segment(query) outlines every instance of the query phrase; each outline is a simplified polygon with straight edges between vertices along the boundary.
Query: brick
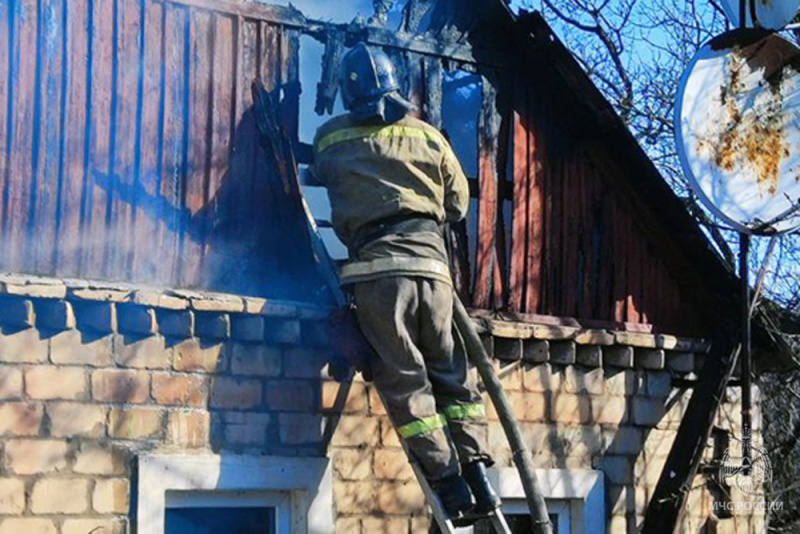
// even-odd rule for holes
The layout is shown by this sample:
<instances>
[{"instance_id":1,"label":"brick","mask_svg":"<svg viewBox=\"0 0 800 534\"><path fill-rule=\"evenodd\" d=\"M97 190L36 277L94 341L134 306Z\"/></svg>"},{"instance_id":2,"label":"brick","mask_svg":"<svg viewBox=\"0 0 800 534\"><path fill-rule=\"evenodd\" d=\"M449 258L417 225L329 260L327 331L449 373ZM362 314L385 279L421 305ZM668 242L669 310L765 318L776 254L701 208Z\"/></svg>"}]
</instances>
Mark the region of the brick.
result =
<instances>
[{"instance_id":1,"label":"brick","mask_svg":"<svg viewBox=\"0 0 800 534\"><path fill-rule=\"evenodd\" d=\"M107 369L102 369L92 372L92 395L95 400L107 402L144 403L149 400L150 380L150 375L147 371L137 370Z\"/></svg>"},{"instance_id":2,"label":"brick","mask_svg":"<svg viewBox=\"0 0 800 534\"><path fill-rule=\"evenodd\" d=\"M168 444L178 445L185 448L200 448L207 447L210 441L210 416L208 412L199 412L177 411L168 413L167 428L167 436L166 440Z\"/></svg>"},{"instance_id":3,"label":"brick","mask_svg":"<svg viewBox=\"0 0 800 534\"><path fill-rule=\"evenodd\" d=\"M665 354L663 349L651 349L637 348L635 351L635 367L650 370L659 370L664 368L665 362Z\"/></svg>"},{"instance_id":4,"label":"brick","mask_svg":"<svg viewBox=\"0 0 800 534\"><path fill-rule=\"evenodd\" d=\"M523 389L522 382L522 367L520 363L516 362L505 362L494 360L492 364L496 374L502 383L503 387L505 391L519 391Z\"/></svg>"},{"instance_id":5,"label":"brick","mask_svg":"<svg viewBox=\"0 0 800 534\"><path fill-rule=\"evenodd\" d=\"M137 337L118 335L114 339L114 359L117 364L123 367L130 367L144 369L168 369L171 365L171 349L167 349L163 336Z\"/></svg>"},{"instance_id":6,"label":"brick","mask_svg":"<svg viewBox=\"0 0 800 534\"><path fill-rule=\"evenodd\" d=\"M606 453L617 455L636 455L641 452L643 445L643 431L633 427L621 426L617 429L608 429L603 432L607 448Z\"/></svg>"},{"instance_id":7,"label":"brick","mask_svg":"<svg viewBox=\"0 0 800 534\"><path fill-rule=\"evenodd\" d=\"M265 334L264 318L259 316L249 315L237 315L231 317L231 337L236 340L240 341L249 342L263 341Z\"/></svg>"},{"instance_id":8,"label":"brick","mask_svg":"<svg viewBox=\"0 0 800 534\"><path fill-rule=\"evenodd\" d=\"M517 361L522 359L523 353L523 341L520 339L514 339L495 337L494 342L494 358L504 361Z\"/></svg>"},{"instance_id":9,"label":"brick","mask_svg":"<svg viewBox=\"0 0 800 534\"><path fill-rule=\"evenodd\" d=\"M327 321L323 320L307 321L300 321L300 339L302 339L303 343L312 346L318 346L329 347L331 343L328 328Z\"/></svg>"},{"instance_id":10,"label":"brick","mask_svg":"<svg viewBox=\"0 0 800 534\"><path fill-rule=\"evenodd\" d=\"M665 362L668 369L680 374L690 373L695 371L695 353L689 353L669 352L666 356Z\"/></svg>"},{"instance_id":11,"label":"brick","mask_svg":"<svg viewBox=\"0 0 800 534\"><path fill-rule=\"evenodd\" d=\"M420 487L415 481L402 484L378 484L376 491L376 498L379 511L386 514L403 514L422 513L425 509L425 499Z\"/></svg>"},{"instance_id":12,"label":"brick","mask_svg":"<svg viewBox=\"0 0 800 534\"><path fill-rule=\"evenodd\" d=\"M68 478L66 479L41 479L34 484L31 496L31 509L34 514L78 514L86 512L89 507L88 493L89 489L89 479Z\"/></svg>"},{"instance_id":13,"label":"brick","mask_svg":"<svg viewBox=\"0 0 800 534\"><path fill-rule=\"evenodd\" d=\"M264 445L267 441L267 432L271 418L270 414L266 413L238 413L234 412L226 414L225 437L226 444L233 445Z\"/></svg>"},{"instance_id":14,"label":"brick","mask_svg":"<svg viewBox=\"0 0 800 534\"><path fill-rule=\"evenodd\" d=\"M95 301L110 302L114 303L119 302L124 302L130 299L132 291L130 287L125 287L121 284L89 282L85 282L79 286L73 286L69 288L68 295L76 299L91 301Z\"/></svg>"},{"instance_id":15,"label":"brick","mask_svg":"<svg viewBox=\"0 0 800 534\"><path fill-rule=\"evenodd\" d=\"M136 408L126 409L120 409L114 408L110 410L109 419L109 435L114 438L134 440L143 439L155 439L160 437L163 433L163 411L159 410L152 410Z\"/></svg>"},{"instance_id":16,"label":"brick","mask_svg":"<svg viewBox=\"0 0 800 534\"><path fill-rule=\"evenodd\" d=\"M558 390L561 386L561 375L554 373L549 364L543 364L528 368L526 367L523 372L523 386L526 391L545 392Z\"/></svg>"},{"instance_id":17,"label":"brick","mask_svg":"<svg viewBox=\"0 0 800 534\"><path fill-rule=\"evenodd\" d=\"M122 478L114 478L110 479L97 479L92 498L92 506L95 512L102 514L127 514L129 511L129 497L130 491L129 480Z\"/></svg>"},{"instance_id":18,"label":"brick","mask_svg":"<svg viewBox=\"0 0 800 534\"><path fill-rule=\"evenodd\" d=\"M538 422L547 420L547 402L544 394L540 393L508 391L506 395L511 406L513 412L519 421ZM487 417L490 421L499 421L497 412L493 403L486 400L485 402Z\"/></svg>"},{"instance_id":19,"label":"brick","mask_svg":"<svg viewBox=\"0 0 800 534\"><path fill-rule=\"evenodd\" d=\"M25 485L24 480L12 478L0 478L0 514L11 515L21 515L25 507Z\"/></svg>"},{"instance_id":20,"label":"brick","mask_svg":"<svg viewBox=\"0 0 800 534\"><path fill-rule=\"evenodd\" d=\"M431 519L426 515L421 516L413 516L411 519L411 533L420 533L429 532L431 528Z\"/></svg>"},{"instance_id":21,"label":"brick","mask_svg":"<svg viewBox=\"0 0 800 534\"><path fill-rule=\"evenodd\" d=\"M48 440L26 440L14 440L6 443L4 451L4 464L7 469L19 475L28 475L61 471L67 467L68 444L64 441Z\"/></svg>"},{"instance_id":22,"label":"brick","mask_svg":"<svg viewBox=\"0 0 800 534\"><path fill-rule=\"evenodd\" d=\"M239 343L232 343L231 348L232 355L231 362L231 370L234 375L240 375L266 377L276 377L280 375L281 371L281 352L279 348L263 345L251 345Z\"/></svg>"},{"instance_id":23,"label":"brick","mask_svg":"<svg viewBox=\"0 0 800 534\"><path fill-rule=\"evenodd\" d=\"M610 483L614 484L623 485L631 484L633 481L633 473L630 459L625 456L620 456L606 455L601 460L601 469L605 474Z\"/></svg>"},{"instance_id":24,"label":"brick","mask_svg":"<svg viewBox=\"0 0 800 534\"><path fill-rule=\"evenodd\" d=\"M193 312L188 310L169 310L159 309L155 311L160 333L164 336L183 339L190 338L194 335L195 321L195 317Z\"/></svg>"},{"instance_id":25,"label":"brick","mask_svg":"<svg viewBox=\"0 0 800 534\"><path fill-rule=\"evenodd\" d=\"M99 518L97 519L66 519L61 528L61 534L125 534L126 530L125 520L121 519L107 518Z\"/></svg>"},{"instance_id":26,"label":"brick","mask_svg":"<svg viewBox=\"0 0 800 534\"><path fill-rule=\"evenodd\" d=\"M0 404L0 436L37 436L40 430L43 416L43 407L39 404L23 402L10 402Z\"/></svg>"},{"instance_id":27,"label":"brick","mask_svg":"<svg viewBox=\"0 0 800 534\"><path fill-rule=\"evenodd\" d=\"M318 349L314 349L303 347L291 347L283 351L283 358L284 376L291 378L302 378L317 379L321 377L328 377L324 371L325 365L331 360L332 355L325 351Z\"/></svg>"},{"instance_id":28,"label":"brick","mask_svg":"<svg viewBox=\"0 0 800 534\"><path fill-rule=\"evenodd\" d=\"M636 376L633 371L625 370L607 369L605 373L605 391L607 395L614 396L632 396L638 394Z\"/></svg>"},{"instance_id":29,"label":"brick","mask_svg":"<svg viewBox=\"0 0 800 534\"><path fill-rule=\"evenodd\" d=\"M339 482L333 486L334 500L334 504L339 514L368 514L373 510L375 503L374 493L372 483L368 482Z\"/></svg>"},{"instance_id":30,"label":"brick","mask_svg":"<svg viewBox=\"0 0 800 534\"><path fill-rule=\"evenodd\" d=\"M668 397L672 390L672 378L669 372L652 372L647 374L646 380L647 386L647 392L648 396L657 397Z\"/></svg>"},{"instance_id":31,"label":"brick","mask_svg":"<svg viewBox=\"0 0 800 534\"><path fill-rule=\"evenodd\" d=\"M106 445L95 442L83 442L76 454L75 462L72 469L76 473L88 475L120 475L125 473L126 469L126 455L123 449L110 445Z\"/></svg>"},{"instance_id":32,"label":"brick","mask_svg":"<svg viewBox=\"0 0 800 534\"><path fill-rule=\"evenodd\" d=\"M383 447L390 447L395 448L402 447L396 431L388 418L381 416L379 425L380 437L380 442Z\"/></svg>"},{"instance_id":33,"label":"brick","mask_svg":"<svg viewBox=\"0 0 800 534\"><path fill-rule=\"evenodd\" d=\"M618 345L612 346L603 346L603 359L604 365L613 367L626 368L626 369L634 367L634 347Z\"/></svg>"},{"instance_id":34,"label":"brick","mask_svg":"<svg viewBox=\"0 0 800 534\"><path fill-rule=\"evenodd\" d=\"M578 395L566 393L555 393L552 397L552 421L562 423L588 423L591 418L589 399Z\"/></svg>"},{"instance_id":35,"label":"brick","mask_svg":"<svg viewBox=\"0 0 800 534\"><path fill-rule=\"evenodd\" d=\"M543 363L549 361L549 342L546 340L534 340L525 340L523 346L523 360L532 363Z\"/></svg>"},{"instance_id":36,"label":"brick","mask_svg":"<svg viewBox=\"0 0 800 534\"><path fill-rule=\"evenodd\" d=\"M625 397L597 396L590 396L592 415L592 421L597 424L606 425L621 425L628 421L628 412L627 401Z\"/></svg>"},{"instance_id":37,"label":"brick","mask_svg":"<svg viewBox=\"0 0 800 534\"><path fill-rule=\"evenodd\" d=\"M574 341L552 341L550 344L550 361L553 363L563 365L573 365L576 360L576 345Z\"/></svg>"},{"instance_id":38,"label":"brick","mask_svg":"<svg viewBox=\"0 0 800 534\"><path fill-rule=\"evenodd\" d=\"M294 345L300 343L301 339L300 325L300 321L293 319L279 319L267 318L264 323L264 334L267 342L276 343L283 343L289 345Z\"/></svg>"},{"instance_id":39,"label":"brick","mask_svg":"<svg viewBox=\"0 0 800 534\"><path fill-rule=\"evenodd\" d=\"M116 309L114 303L105 301L97 302L86 301L88 302L74 302L74 307L78 328L83 331L88 330L105 334L111 333L117 330L117 324Z\"/></svg>"},{"instance_id":40,"label":"brick","mask_svg":"<svg viewBox=\"0 0 800 534\"><path fill-rule=\"evenodd\" d=\"M414 473L409 462L407 457L402 449L376 449L374 456L374 466L373 470L375 478L397 481L404 481L414 479Z\"/></svg>"},{"instance_id":41,"label":"brick","mask_svg":"<svg viewBox=\"0 0 800 534\"><path fill-rule=\"evenodd\" d=\"M261 405L262 395L262 384L260 380L237 379L225 377L221 377L212 379L210 398L210 406L218 408L247 409Z\"/></svg>"},{"instance_id":42,"label":"brick","mask_svg":"<svg viewBox=\"0 0 800 534\"><path fill-rule=\"evenodd\" d=\"M58 530L52 520L48 519L28 518L8 518L0 521L0 534L57 534Z\"/></svg>"},{"instance_id":43,"label":"brick","mask_svg":"<svg viewBox=\"0 0 800 534\"><path fill-rule=\"evenodd\" d=\"M138 336L150 336L157 332L156 312L151 308L134 304L117 304L117 314L118 328L120 333Z\"/></svg>"},{"instance_id":44,"label":"brick","mask_svg":"<svg viewBox=\"0 0 800 534\"><path fill-rule=\"evenodd\" d=\"M367 386L363 383L358 382L344 383L339 383L329 380L325 380L320 383L320 408L325 411L332 411L346 413L355 413L368 411L368 395ZM347 396L343 401L341 407L336 405L337 398L342 390L347 390ZM370 398L370 402L374 399Z\"/></svg>"},{"instance_id":45,"label":"brick","mask_svg":"<svg viewBox=\"0 0 800 534\"><path fill-rule=\"evenodd\" d=\"M19 328L31 328L35 323L35 315L32 301L26 299L14 297L0 297L0 325L9 326Z\"/></svg>"},{"instance_id":46,"label":"brick","mask_svg":"<svg viewBox=\"0 0 800 534\"><path fill-rule=\"evenodd\" d=\"M566 392L575 393L579 393L584 392L592 394L602 395L604 391L605 376L602 368L598 368L587 370L573 366L569 366L563 370L563 387Z\"/></svg>"},{"instance_id":47,"label":"brick","mask_svg":"<svg viewBox=\"0 0 800 534\"><path fill-rule=\"evenodd\" d=\"M63 300L37 300L34 305L36 316L36 323L39 328L45 328L58 331L74 329L77 325L74 310L70 302Z\"/></svg>"},{"instance_id":48,"label":"brick","mask_svg":"<svg viewBox=\"0 0 800 534\"><path fill-rule=\"evenodd\" d=\"M334 449L333 456L333 467L336 474L340 479L350 481L364 480L370 478L372 474L372 454L367 451L360 449Z\"/></svg>"},{"instance_id":49,"label":"brick","mask_svg":"<svg viewBox=\"0 0 800 534\"><path fill-rule=\"evenodd\" d=\"M602 352L602 347L595 345L578 345L576 348L576 363L591 368L598 367L602 367L603 363Z\"/></svg>"},{"instance_id":50,"label":"brick","mask_svg":"<svg viewBox=\"0 0 800 534\"><path fill-rule=\"evenodd\" d=\"M22 378L23 374L22 369L18 367L6 366L0 366L0 400L18 399L21 398L23 389L23 382Z\"/></svg>"},{"instance_id":51,"label":"brick","mask_svg":"<svg viewBox=\"0 0 800 534\"><path fill-rule=\"evenodd\" d=\"M88 376L83 368L74 367L37 366L26 369L25 375L25 389L28 396L34 399L84 400L88 394Z\"/></svg>"},{"instance_id":52,"label":"brick","mask_svg":"<svg viewBox=\"0 0 800 534\"><path fill-rule=\"evenodd\" d=\"M364 532L370 533L393 534L407 534L409 526L409 519L402 517L370 517L362 519L362 527Z\"/></svg>"},{"instance_id":53,"label":"brick","mask_svg":"<svg viewBox=\"0 0 800 534\"><path fill-rule=\"evenodd\" d=\"M338 517L335 522L335 533L362 534L361 525L361 520L357 517Z\"/></svg>"},{"instance_id":54,"label":"brick","mask_svg":"<svg viewBox=\"0 0 800 534\"><path fill-rule=\"evenodd\" d=\"M50 434L55 437L84 437L97 438L102 437L105 433L106 415L107 411L106 407L96 405L61 402L48 404L46 409L50 423Z\"/></svg>"},{"instance_id":55,"label":"brick","mask_svg":"<svg viewBox=\"0 0 800 534\"><path fill-rule=\"evenodd\" d=\"M47 339L43 339L38 331L34 329L14 330L3 328L0 332L0 361L7 363L43 363L47 361L48 357L48 343Z\"/></svg>"},{"instance_id":56,"label":"brick","mask_svg":"<svg viewBox=\"0 0 800 534\"><path fill-rule=\"evenodd\" d=\"M295 414L283 413L279 415L279 436L282 443L288 445L296 445L315 444L322 441L323 420L321 416L306 414Z\"/></svg>"},{"instance_id":57,"label":"brick","mask_svg":"<svg viewBox=\"0 0 800 534\"><path fill-rule=\"evenodd\" d=\"M226 345L222 343L201 341L196 339L188 339L174 347L174 369L179 371L214 372L220 372L224 370L226 366Z\"/></svg>"},{"instance_id":58,"label":"brick","mask_svg":"<svg viewBox=\"0 0 800 534\"><path fill-rule=\"evenodd\" d=\"M113 344L111 335L99 335L73 330L58 333L51 338L51 361L56 364L79 365L98 367L105 367L113 364Z\"/></svg>"},{"instance_id":59,"label":"brick","mask_svg":"<svg viewBox=\"0 0 800 534\"><path fill-rule=\"evenodd\" d=\"M644 450L650 458L666 457L670 452L676 437L676 432L669 430L652 429L648 432L644 446Z\"/></svg>"},{"instance_id":60,"label":"brick","mask_svg":"<svg viewBox=\"0 0 800 534\"><path fill-rule=\"evenodd\" d=\"M371 446L377 444L380 436L380 423L378 418L358 415L343 415L335 429L331 444L334 446Z\"/></svg>"},{"instance_id":61,"label":"brick","mask_svg":"<svg viewBox=\"0 0 800 534\"><path fill-rule=\"evenodd\" d=\"M633 423L637 425L652 427L656 426L666 413L666 409L664 405L663 400L659 399L647 398L638 396L632 399L632 409Z\"/></svg>"},{"instance_id":62,"label":"brick","mask_svg":"<svg viewBox=\"0 0 800 534\"><path fill-rule=\"evenodd\" d=\"M194 407L201 407L206 406L208 398L208 381L207 377L195 375L156 373L151 377L152 391L152 396L159 405L176 405Z\"/></svg>"},{"instance_id":63,"label":"brick","mask_svg":"<svg viewBox=\"0 0 800 534\"><path fill-rule=\"evenodd\" d=\"M241 298L232 295L224 294L219 294L201 293L184 290L177 290L173 292L180 296L185 296L189 298L193 309L200 311L210 311L215 312L222 311L238 313L244 311L244 303Z\"/></svg>"},{"instance_id":64,"label":"brick","mask_svg":"<svg viewBox=\"0 0 800 534\"><path fill-rule=\"evenodd\" d=\"M384 404L375 386L368 387L369 406L369 410L370 414L375 415L388 415Z\"/></svg>"},{"instance_id":65,"label":"brick","mask_svg":"<svg viewBox=\"0 0 800 534\"><path fill-rule=\"evenodd\" d=\"M271 410L280 411L312 411L315 407L315 401L314 392L309 381L292 380L268 381L266 388L266 398L267 404Z\"/></svg>"},{"instance_id":66,"label":"brick","mask_svg":"<svg viewBox=\"0 0 800 534\"><path fill-rule=\"evenodd\" d=\"M229 339L231 334L230 316L225 313L195 313L195 329L196 335L200 338L207 339L222 340Z\"/></svg>"}]
</instances>

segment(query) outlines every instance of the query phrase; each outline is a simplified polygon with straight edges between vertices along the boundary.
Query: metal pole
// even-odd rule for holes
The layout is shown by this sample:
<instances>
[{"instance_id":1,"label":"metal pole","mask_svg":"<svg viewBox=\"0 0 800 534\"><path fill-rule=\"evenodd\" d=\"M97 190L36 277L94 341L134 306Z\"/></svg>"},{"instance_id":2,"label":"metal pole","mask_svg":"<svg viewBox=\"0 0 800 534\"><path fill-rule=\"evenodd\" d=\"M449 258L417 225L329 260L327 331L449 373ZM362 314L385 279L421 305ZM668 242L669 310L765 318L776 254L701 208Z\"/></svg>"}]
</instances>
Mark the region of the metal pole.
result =
<instances>
[{"instance_id":1,"label":"metal pole","mask_svg":"<svg viewBox=\"0 0 800 534\"><path fill-rule=\"evenodd\" d=\"M533 532L537 534L552 534L552 529L544 498L535 473L530 452L527 447L517 424L502 385L498 379L473 323L463 304L454 291L454 320L465 341L467 353L471 361L477 368L491 400L495 407L512 451L514 461L518 470L534 525Z\"/></svg>"},{"instance_id":2,"label":"metal pole","mask_svg":"<svg viewBox=\"0 0 800 534\"><path fill-rule=\"evenodd\" d=\"M749 254L750 238L748 234L740 233L740 242L739 273L742 289L742 340L741 359L742 401L742 415L743 467L745 476L749 476L752 456L751 451L751 326L751 305L750 298L748 258Z\"/></svg>"}]
</instances>

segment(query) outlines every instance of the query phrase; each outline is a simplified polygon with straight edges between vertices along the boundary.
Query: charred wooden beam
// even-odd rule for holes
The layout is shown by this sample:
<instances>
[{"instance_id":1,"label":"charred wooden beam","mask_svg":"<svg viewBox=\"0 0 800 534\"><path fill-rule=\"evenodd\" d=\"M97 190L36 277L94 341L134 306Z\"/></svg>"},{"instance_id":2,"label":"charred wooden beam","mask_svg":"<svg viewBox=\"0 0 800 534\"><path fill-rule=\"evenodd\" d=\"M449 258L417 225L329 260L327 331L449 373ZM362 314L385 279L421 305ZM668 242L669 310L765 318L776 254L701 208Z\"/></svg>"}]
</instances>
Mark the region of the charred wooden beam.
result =
<instances>
[{"instance_id":1,"label":"charred wooden beam","mask_svg":"<svg viewBox=\"0 0 800 534\"><path fill-rule=\"evenodd\" d=\"M327 39L324 53L322 61L322 72L321 79L317 87L317 95L315 111L319 116L327 113L332 115L336 97L339 89L339 77L342 53L344 48L345 33L336 31L329 31L327 34Z\"/></svg>"}]
</instances>

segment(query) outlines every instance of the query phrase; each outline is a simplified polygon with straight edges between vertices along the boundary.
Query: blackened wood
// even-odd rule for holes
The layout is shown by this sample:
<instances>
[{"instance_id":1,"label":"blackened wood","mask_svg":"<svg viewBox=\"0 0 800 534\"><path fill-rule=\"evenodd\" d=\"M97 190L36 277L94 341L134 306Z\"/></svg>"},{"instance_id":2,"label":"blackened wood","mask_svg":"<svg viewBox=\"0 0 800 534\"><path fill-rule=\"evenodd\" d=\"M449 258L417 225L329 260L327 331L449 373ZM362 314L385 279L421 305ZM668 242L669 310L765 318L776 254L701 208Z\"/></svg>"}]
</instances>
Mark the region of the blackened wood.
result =
<instances>
[{"instance_id":1,"label":"blackened wood","mask_svg":"<svg viewBox=\"0 0 800 534\"><path fill-rule=\"evenodd\" d=\"M425 95L425 103L424 116L425 120L438 129L442 129L442 87L444 71L440 58L424 58L424 65Z\"/></svg>"},{"instance_id":2,"label":"blackened wood","mask_svg":"<svg viewBox=\"0 0 800 534\"><path fill-rule=\"evenodd\" d=\"M498 120L496 108L496 94L490 79L484 78L482 82L483 105L479 121L478 134L479 181L480 185L477 246L475 263L476 269L473 293L473 306L477 308L489 308L491 304L492 286L495 264L495 246L497 211L497 175L496 166L498 151L497 138Z\"/></svg>"}]
</instances>

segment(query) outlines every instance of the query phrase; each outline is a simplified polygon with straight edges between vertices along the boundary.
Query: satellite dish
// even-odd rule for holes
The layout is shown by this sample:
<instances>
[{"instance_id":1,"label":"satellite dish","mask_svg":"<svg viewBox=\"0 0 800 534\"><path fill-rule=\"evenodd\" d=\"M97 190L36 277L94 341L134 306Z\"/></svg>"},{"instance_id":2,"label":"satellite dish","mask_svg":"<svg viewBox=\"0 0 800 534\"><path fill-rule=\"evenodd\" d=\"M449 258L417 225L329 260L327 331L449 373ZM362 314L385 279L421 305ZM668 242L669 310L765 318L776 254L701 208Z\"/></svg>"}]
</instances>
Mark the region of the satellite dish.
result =
<instances>
[{"instance_id":1,"label":"satellite dish","mask_svg":"<svg viewBox=\"0 0 800 534\"><path fill-rule=\"evenodd\" d=\"M700 49L685 72L678 91L675 109L676 141L680 160L691 187L707 207L738 230L747 233L766 224L771 231L786 232L800 227L800 212L795 208L800 196L800 49L778 35L759 30L736 30L714 38Z\"/></svg>"},{"instance_id":2,"label":"satellite dish","mask_svg":"<svg viewBox=\"0 0 800 534\"><path fill-rule=\"evenodd\" d=\"M744 0L746 11L746 26L751 28L756 26L771 30L780 30L792 21L800 8L800 0ZM731 24L736 27L740 27L740 0L722 0L722 6ZM754 10L756 15L756 25L753 24L752 15Z\"/></svg>"}]
</instances>

